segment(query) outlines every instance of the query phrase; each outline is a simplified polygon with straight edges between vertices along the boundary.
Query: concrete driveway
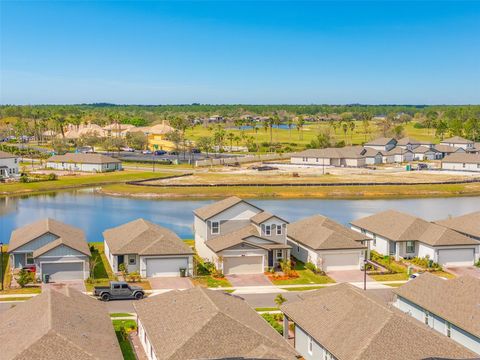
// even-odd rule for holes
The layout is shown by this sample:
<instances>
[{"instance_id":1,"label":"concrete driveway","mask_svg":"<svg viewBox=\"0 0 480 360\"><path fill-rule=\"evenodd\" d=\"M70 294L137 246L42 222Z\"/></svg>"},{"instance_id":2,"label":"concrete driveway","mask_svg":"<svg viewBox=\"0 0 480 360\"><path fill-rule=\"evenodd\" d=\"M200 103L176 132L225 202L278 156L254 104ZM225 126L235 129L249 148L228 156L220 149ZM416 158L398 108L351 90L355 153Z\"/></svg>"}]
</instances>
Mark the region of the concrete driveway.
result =
<instances>
[{"instance_id":1,"label":"concrete driveway","mask_svg":"<svg viewBox=\"0 0 480 360\"><path fill-rule=\"evenodd\" d=\"M85 284L83 280L67 280L69 281L53 282L47 284L43 283L42 284L42 290L49 288L52 288L56 290L61 290L68 286L69 287L73 288L81 292L85 292L86 291Z\"/></svg>"},{"instance_id":2,"label":"concrete driveway","mask_svg":"<svg viewBox=\"0 0 480 360\"><path fill-rule=\"evenodd\" d=\"M341 271L331 271L327 272L327 275L333 279L338 283L351 282L363 282L364 280L364 272L360 270L343 270ZM367 275L367 282L374 281L374 280Z\"/></svg>"},{"instance_id":3,"label":"concrete driveway","mask_svg":"<svg viewBox=\"0 0 480 360\"><path fill-rule=\"evenodd\" d=\"M480 268L473 266L469 266L471 267L447 267L446 270L457 276L460 276L469 275L476 278L480 279Z\"/></svg>"},{"instance_id":4,"label":"concrete driveway","mask_svg":"<svg viewBox=\"0 0 480 360\"><path fill-rule=\"evenodd\" d=\"M184 289L188 289L193 287L191 280L187 277L156 277L152 278L147 278L153 290L168 289L178 289L176 290Z\"/></svg>"},{"instance_id":5,"label":"concrete driveway","mask_svg":"<svg viewBox=\"0 0 480 360\"><path fill-rule=\"evenodd\" d=\"M268 277L263 274L244 274L240 275L226 275L226 277L232 285L233 287L254 286L268 286L272 285Z\"/></svg>"}]
</instances>

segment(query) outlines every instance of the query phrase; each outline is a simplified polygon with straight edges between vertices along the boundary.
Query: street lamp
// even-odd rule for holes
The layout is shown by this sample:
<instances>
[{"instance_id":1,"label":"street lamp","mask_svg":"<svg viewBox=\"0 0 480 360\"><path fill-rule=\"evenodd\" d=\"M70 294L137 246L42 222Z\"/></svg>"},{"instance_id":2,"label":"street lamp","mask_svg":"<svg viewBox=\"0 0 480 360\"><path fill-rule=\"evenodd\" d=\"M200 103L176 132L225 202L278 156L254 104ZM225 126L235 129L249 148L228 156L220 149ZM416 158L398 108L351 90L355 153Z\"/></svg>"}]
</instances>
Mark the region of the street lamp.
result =
<instances>
[{"instance_id":1,"label":"street lamp","mask_svg":"<svg viewBox=\"0 0 480 360\"><path fill-rule=\"evenodd\" d=\"M367 271L367 267L368 261L365 257L364 260L364 290L366 290Z\"/></svg>"},{"instance_id":2,"label":"street lamp","mask_svg":"<svg viewBox=\"0 0 480 360\"><path fill-rule=\"evenodd\" d=\"M0 275L1 289L3 292L4 288L4 278L3 261L3 242L0 242Z\"/></svg>"}]
</instances>

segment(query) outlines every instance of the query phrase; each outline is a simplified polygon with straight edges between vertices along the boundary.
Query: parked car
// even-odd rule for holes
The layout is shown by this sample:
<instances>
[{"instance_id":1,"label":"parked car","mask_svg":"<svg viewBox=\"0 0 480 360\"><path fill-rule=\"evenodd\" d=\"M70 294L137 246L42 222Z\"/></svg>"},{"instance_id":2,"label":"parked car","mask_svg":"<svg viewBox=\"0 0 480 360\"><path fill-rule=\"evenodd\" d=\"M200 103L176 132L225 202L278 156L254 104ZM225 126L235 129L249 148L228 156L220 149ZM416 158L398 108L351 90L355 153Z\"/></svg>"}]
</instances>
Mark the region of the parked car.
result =
<instances>
[{"instance_id":1,"label":"parked car","mask_svg":"<svg viewBox=\"0 0 480 360\"><path fill-rule=\"evenodd\" d=\"M143 149L142 154L149 155L147 154L152 154L152 151L148 150L144 150Z\"/></svg>"},{"instance_id":2,"label":"parked car","mask_svg":"<svg viewBox=\"0 0 480 360\"><path fill-rule=\"evenodd\" d=\"M154 155L164 155L168 153L164 150L156 150L155 152L154 150Z\"/></svg>"},{"instance_id":3,"label":"parked car","mask_svg":"<svg viewBox=\"0 0 480 360\"><path fill-rule=\"evenodd\" d=\"M145 294L143 288L136 286L132 286L125 282L119 281L114 282L110 282L109 286L103 287L94 287L94 296L99 297L101 300L106 301L118 299L134 299L138 300L143 299Z\"/></svg>"},{"instance_id":4,"label":"parked car","mask_svg":"<svg viewBox=\"0 0 480 360\"><path fill-rule=\"evenodd\" d=\"M195 154L200 154L201 152L201 150L196 148L194 148L190 151Z\"/></svg>"},{"instance_id":5,"label":"parked car","mask_svg":"<svg viewBox=\"0 0 480 360\"><path fill-rule=\"evenodd\" d=\"M423 163L419 163L417 166L417 170L428 170L428 164Z\"/></svg>"},{"instance_id":6,"label":"parked car","mask_svg":"<svg viewBox=\"0 0 480 360\"><path fill-rule=\"evenodd\" d=\"M128 147L124 147L120 149L122 150L120 151L127 152L132 152L136 151L132 148Z\"/></svg>"}]
</instances>

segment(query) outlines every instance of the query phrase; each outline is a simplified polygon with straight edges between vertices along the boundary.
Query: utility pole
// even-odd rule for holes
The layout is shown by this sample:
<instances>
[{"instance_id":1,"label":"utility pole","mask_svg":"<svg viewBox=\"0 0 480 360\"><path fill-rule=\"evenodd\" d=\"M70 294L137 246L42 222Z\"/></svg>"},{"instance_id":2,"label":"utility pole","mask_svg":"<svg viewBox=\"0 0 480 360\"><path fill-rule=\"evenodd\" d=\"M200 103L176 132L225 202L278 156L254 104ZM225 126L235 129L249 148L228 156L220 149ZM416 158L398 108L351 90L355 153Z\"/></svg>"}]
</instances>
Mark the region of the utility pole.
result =
<instances>
[{"instance_id":1,"label":"utility pole","mask_svg":"<svg viewBox=\"0 0 480 360\"><path fill-rule=\"evenodd\" d=\"M4 243L0 242L0 273L1 289L3 292L4 288L4 278L3 261L3 244Z\"/></svg>"},{"instance_id":2,"label":"utility pole","mask_svg":"<svg viewBox=\"0 0 480 360\"><path fill-rule=\"evenodd\" d=\"M364 290L366 290L366 286L367 274L367 267L368 261L365 257L364 262Z\"/></svg>"}]
</instances>

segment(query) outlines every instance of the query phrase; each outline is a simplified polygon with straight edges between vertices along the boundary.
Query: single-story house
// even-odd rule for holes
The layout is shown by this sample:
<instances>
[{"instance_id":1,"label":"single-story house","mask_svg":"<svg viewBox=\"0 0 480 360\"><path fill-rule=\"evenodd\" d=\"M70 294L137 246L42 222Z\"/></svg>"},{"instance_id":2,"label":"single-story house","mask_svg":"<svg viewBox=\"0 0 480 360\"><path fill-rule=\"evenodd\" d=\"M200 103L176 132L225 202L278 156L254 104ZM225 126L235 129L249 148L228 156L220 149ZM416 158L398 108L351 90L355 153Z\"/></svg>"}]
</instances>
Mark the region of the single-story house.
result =
<instances>
[{"instance_id":1,"label":"single-story house","mask_svg":"<svg viewBox=\"0 0 480 360\"><path fill-rule=\"evenodd\" d=\"M42 293L1 313L0 347L3 360L26 359L71 360L78 359L121 360L123 357L107 308L97 300L67 286L63 291L52 289L44 289Z\"/></svg>"},{"instance_id":2,"label":"single-story house","mask_svg":"<svg viewBox=\"0 0 480 360\"><path fill-rule=\"evenodd\" d=\"M383 255L393 255L396 259L417 257L422 258L428 258L443 266L472 266L479 258L480 246L478 242L446 227L432 223L417 217L394 210L388 210L350 222L352 229L366 235L372 240L368 242L369 249L374 250Z\"/></svg>"},{"instance_id":3,"label":"single-story house","mask_svg":"<svg viewBox=\"0 0 480 360\"><path fill-rule=\"evenodd\" d=\"M399 147L395 147L395 148L387 152L382 152L383 156L383 163L400 163L413 161L414 157L414 155L413 151Z\"/></svg>"},{"instance_id":4,"label":"single-story house","mask_svg":"<svg viewBox=\"0 0 480 360\"><path fill-rule=\"evenodd\" d=\"M186 275L192 274L193 268L193 250L172 231L163 227L143 219L138 219L103 232L105 244L105 254L114 272L120 271L120 265L123 264L129 273L137 272L143 277L168 277L180 276L180 269L186 269Z\"/></svg>"},{"instance_id":5,"label":"single-story house","mask_svg":"<svg viewBox=\"0 0 480 360\"><path fill-rule=\"evenodd\" d=\"M475 141L469 140L459 136L455 136L450 138L442 140L439 144L460 148L462 148L467 151L474 149L475 145Z\"/></svg>"},{"instance_id":6,"label":"single-story house","mask_svg":"<svg viewBox=\"0 0 480 360\"><path fill-rule=\"evenodd\" d=\"M197 287L183 291L173 291L148 298L134 304L137 317L139 339L149 360L212 359L296 359L296 352L284 339L241 298L219 291Z\"/></svg>"},{"instance_id":7,"label":"single-story house","mask_svg":"<svg viewBox=\"0 0 480 360\"><path fill-rule=\"evenodd\" d=\"M16 155L2 151L0 151L0 179L12 178L18 176L19 172L19 157Z\"/></svg>"},{"instance_id":8,"label":"single-story house","mask_svg":"<svg viewBox=\"0 0 480 360\"><path fill-rule=\"evenodd\" d=\"M479 304L480 290L480 280L469 276L464 276L446 281L432 274L425 273L395 290L396 298L394 304L397 308L438 332L480 356L480 308Z\"/></svg>"},{"instance_id":9,"label":"single-story house","mask_svg":"<svg viewBox=\"0 0 480 360\"><path fill-rule=\"evenodd\" d=\"M294 323L294 347L304 360L326 359L331 360L378 360L382 359L399 360L442 359L475 359L475 353L409 317L391 306L386 305L379 297L370 294L371 289L366 291L344 283L337 285L300 295L300 300L286 302L280 307L284 315L284 333L288 333L291 323Z\"/></svg>"},{"instance_id":10,"label":"single-story house","mask_svg":"<svg viewBox=\"0 0 480 360\"><path fill-rule=\"evenodd\" d=\"M452 217L444 220L436 221L437 224L444 226L463 234L476 240L480 240L480 211L476 211L471 213L455 217Z\"/></svg>"},{"instance_id":11,"label":"single-story house","mask_svg":"<svg viewBox=\"0 0 480 360\"><path fill-rule=\"evenodd\" d=\"M63 155L55 155L47 159L47 168L51 168L57 170L92 172L108 172L122 170L122 164L120 160L101 154L77 153L68 153Z\"/></svg>"},{"instance_id":12,"label":"single-story house","mask_svg":"<svg viewBox=\"0 0 480 360\"><path fill-rule=\"evenodd\" d=\"M89 265L89 261L91 253L83 231L77 228L55 220L47 218L35 222L17 229L12 232L8 247L8 251L10 256L10 262L12 269L20 269L28 265L35 265L36 269L36 276L41 279L43 274L49 274L52 281L73 280L84 280L88 278L90 272Z\"/></svg>"},{"instance_id":13,"label":"single-story house","mask_svg":"<svg viewBox=\"0 0 480 360\"><path fill-rule=\"evenodd\" d=\"M439 145L435 145L434 149L442 155L438 157L441 159L445 158L444 157L454 153L464 153L466 152L463 148L450 146L446 145L438 144Z\"/></svg>"},{"instance_id":14,"label":"single-story house","mask_svg":"<svg viewBox=\"0 0 480 360\"><path fill-rule=\"evenodd\" d=\"M381 164L383 161L383 155L381 151L371 148L365 147L366 151L364 155L366 165L372 165Z\"/></svg>"},{"instance_id":15,"label":"single-story house","mask_svg":"<svg viewBox=\"0 0 480 360\"><path fill-rule=\"evenodd\" d=\"M443 170L458 170L465 171L480 172L480 154L468 153L454 153L444 158L441 165Z\"/></svg>"},{"instance_id":16,"label":"single-story house","mask_svg":"<svg viewBox=\"0 0 480 360\"><path fill-rule=\"evenodd\" d=\"M235 196L198 208L194 212L195 247L198 255L206 261L212 262L225 274L258 274L273 268L277 268L281 260L290 258L290 248L286 240L286 231L287 221Z\"/></svg>"},{"instance_id":17,"label":"single-story house","mask_svg":"<svg viewBox=\"0 0 480 360\"><path fill-rule=\"evenodd\" d=\"M340 148L309 149L291 156L291 163L294 164L330 166L343 167L364 167L366 164L365 157L366 149L360 146L348 146Z\"/></svg>"},{"instance_id":18,"label":"single-story house","mask_svg":"<svg viewBox=\"0 0 480 360\"><path fill-rule=\"evenodd\" d=\"M421 145L421 146L414 148L412 152L413 152L414 156L414 160L418 160L422 161L429 160L433 160L440 159L441 157L441 153L436 150L435 147L429 147Z\"/></svg>"},{"instance_id":19,"label":"single-story house","mask_svg":"<svg viewBox=\"0 0 480 360\"><path fill-rule=\"evenodd\" d=\"M381 151L388 151L394 148L395 148L396 144L397 144L397 140L393 138L381 137L376 139L375 139L368 142L364 144L364 147L366 147Z\"/></svg>"},{"instance_id":20,"label":"single-story house","mask_svg":"<svg viewBox=\"0 0 480 360\"><path fill-rule=\"evenodd\" d=\"M328 218L321 215L317 215L292 223L287 226L287 238L288 244L292 247L291 254L296 258L305 263L310 262L320 269L324 271L361 269L366 254L367 246L361 243L370 239L367 236L344 227L336 222Z\"/></svg>"}]
</instances>

